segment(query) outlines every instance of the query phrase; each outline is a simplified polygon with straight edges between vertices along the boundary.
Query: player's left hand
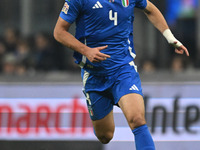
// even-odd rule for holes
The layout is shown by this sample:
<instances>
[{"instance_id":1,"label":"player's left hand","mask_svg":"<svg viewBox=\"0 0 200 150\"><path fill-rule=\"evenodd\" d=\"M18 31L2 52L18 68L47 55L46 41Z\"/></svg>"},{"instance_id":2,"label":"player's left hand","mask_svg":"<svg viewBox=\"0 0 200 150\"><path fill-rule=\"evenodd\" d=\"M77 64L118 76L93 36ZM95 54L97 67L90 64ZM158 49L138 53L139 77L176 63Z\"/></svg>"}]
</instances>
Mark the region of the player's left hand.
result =
<instances>
[{"instance_id":1,"label":"player's left hand","mask_svg":"<svg viewBox=\"0 0 200 150\"><path fill-rule=\"evenodd\" d=\"M188 57L189 55L189 53L186 47L181 44L182 45L178 45L178 42L176 41L171 44L175 49L175 53L180 54L184 54L185 53Z\"/></svg>"},{"instance_id":2,"label":"player's left hand","mask_svg":"<svg viewBox=\"0 0 200 150\"><path fill-rule=\"evenodd\" d=\"M164 30L163 35L166 39L170 45L171 45L175 48L175 52L178 54L184 54L184 51L186 55L189 56L189 53L186 47L184 47L182 43L176 39L172 33L169 28L168 28Z\"/></svg>"}]
</instances>

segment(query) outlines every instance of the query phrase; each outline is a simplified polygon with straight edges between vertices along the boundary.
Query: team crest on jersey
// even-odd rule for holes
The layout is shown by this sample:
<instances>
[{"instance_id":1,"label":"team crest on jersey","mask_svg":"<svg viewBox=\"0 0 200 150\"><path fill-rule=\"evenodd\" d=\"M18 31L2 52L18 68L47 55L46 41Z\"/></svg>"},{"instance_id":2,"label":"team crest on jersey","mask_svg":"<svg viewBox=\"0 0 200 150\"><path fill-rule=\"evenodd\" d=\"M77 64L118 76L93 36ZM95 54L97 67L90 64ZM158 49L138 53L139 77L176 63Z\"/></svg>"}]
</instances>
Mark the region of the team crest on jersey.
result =
<instances>
[{"instance_id":1,"label":"team crest on jersey","mask_svg":"<svg viewBox=\"0 0 200 150\"><path fill-rule=\"evenodd\" d=\"M63 11L66 15L68 13L69 7L68 3L66 1L62 9L62 13Z\"/></svg>"},{"instance_id":2,"label":"team crest on jersey","mask_svg":"<svg viewBox=\"0 0 200 150\"><path fill-rule=\"evenodd\" d=\"M122 5L125 7L128 7L129 5L129 0L120 0L122 1Z\"/></svg>"}]
</instances>

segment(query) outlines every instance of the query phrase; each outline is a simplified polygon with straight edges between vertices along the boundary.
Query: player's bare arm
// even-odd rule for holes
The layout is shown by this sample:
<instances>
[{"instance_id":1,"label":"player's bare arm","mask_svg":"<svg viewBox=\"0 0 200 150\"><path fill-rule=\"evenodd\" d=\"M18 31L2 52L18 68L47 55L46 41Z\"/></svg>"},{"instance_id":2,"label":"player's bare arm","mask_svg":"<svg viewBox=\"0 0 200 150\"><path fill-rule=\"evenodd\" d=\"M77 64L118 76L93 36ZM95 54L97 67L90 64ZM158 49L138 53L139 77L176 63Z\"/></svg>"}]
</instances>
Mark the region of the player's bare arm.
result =
<instances>
[{"instance_id":1,"label":"player's bare arm","mask_svg":"<svg viewBox=\"0 0 200 150\"><path fill-rule=\"evenodd\" d=\"M85 45L79 41L72 35L68 32L69 28L70 28L71 24L67 22L60 17L59 18L56 24L54 31L54 37L57 41L66 46L80 53L88 58L88 60L94 63L94 62L98 62L108 59L106 58L110 58L110 56L100 52L102 50L107 48L107 46L98 47L94 48L91 48Z\"/></svg>"},{"instance_id":2,"label":"player's bare arm","mask_svg":"<svg viewBox=\"0 0 200 150\"><path fill-rule=\"evenodd\" d=\"M188 57L189 55L189 53L186 47L174 37L169 28L166 21L161 13L156 6L149 1L147 0L147 6L144 10L144 11L146 15L150 21L164 36L167 40L169 44L173 46L175 48L175 52L179 54L184 54L184 51Z\"/></svg>"}]
</instances>

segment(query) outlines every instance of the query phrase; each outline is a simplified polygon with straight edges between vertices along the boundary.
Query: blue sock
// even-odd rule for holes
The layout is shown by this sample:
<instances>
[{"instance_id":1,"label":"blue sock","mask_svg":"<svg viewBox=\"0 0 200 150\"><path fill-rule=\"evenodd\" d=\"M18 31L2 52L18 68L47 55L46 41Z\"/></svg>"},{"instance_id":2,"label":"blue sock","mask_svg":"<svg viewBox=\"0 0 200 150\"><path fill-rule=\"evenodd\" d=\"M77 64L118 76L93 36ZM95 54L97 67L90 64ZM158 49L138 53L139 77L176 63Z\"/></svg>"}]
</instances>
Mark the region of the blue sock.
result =
<instances>
[{"instance_id":1,"label":"blue sock","mask_svg":"<svg viewBox=\"0 0 200 150\"><path fill-rule=\"evenodd\" d=\"M139 127L138 127L131 131L134 133L135 139L136 150L155 150L155 148L153 140L146 124L144 125L143 125Z\"/></svg>"}]
</instances>

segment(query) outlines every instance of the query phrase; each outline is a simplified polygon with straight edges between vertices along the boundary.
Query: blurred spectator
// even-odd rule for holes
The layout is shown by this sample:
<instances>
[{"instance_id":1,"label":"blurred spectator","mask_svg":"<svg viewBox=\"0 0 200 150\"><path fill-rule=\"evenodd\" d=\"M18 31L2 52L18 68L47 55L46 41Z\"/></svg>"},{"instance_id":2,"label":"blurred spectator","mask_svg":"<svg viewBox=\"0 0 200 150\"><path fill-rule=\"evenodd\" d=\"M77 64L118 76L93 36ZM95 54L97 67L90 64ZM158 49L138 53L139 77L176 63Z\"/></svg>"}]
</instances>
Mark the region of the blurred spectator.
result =
<instances>
[{"instance_id":1,"label":"blurred spectator","mask_svg":"<svg viewBox=\"0 0 200 150\"><path fill-rule=\"evenodd\" d=\"M186 67L186 60L185 62L184 57L178 56L174 56L174 58L172 60L171 67L171 71L175 73L181 72L185 71Z\"/></svg>"},{"instance_id":2,"label":"blurred spectator","mask_svg":"<svg viewBox=\"0 0 200 150\"><path fill-rule=\"evenodd\" d=\"M0 40L0 55L3 55L6 51L6 47L3 41Z\"/></svg>"},{"instance_id":3,"label":"blurred spectator","mask_svg":"<svg viewBox=\"0 0 200 150\"><path fill-rule=\"evenodd\" d=\"M17 61L16 68L16 73L21 75L22 74L26 73L29 70L33 68L34 63L34 59L33 55L34 56L30 49L28 42L25 40L20 40L17 45L15 53L14 52Z\"/></svg>"},{"instance_id":4,"label":"blurred spectator","mask_svg":"<svg viewBox=\"0 0 200 150\"><path fill-rule=\"evenodd\" d=\"M156 67L154 61L150 60L145 60L143 63L142 68L142 72L147 73L154 73L156 71Z\"/></svg>"},{"instance_id":5,"label":"blurred spectator","mask_svg":"<svg viewBox=\"0 0 200 150\"><path fill-rule=\"evenodd\" d=\"M9 75L14 75L15 73L16 65L17 61L15 55L11 53L7 53L9 54L5 54L3 59L3 63L2 70L4 74Z\"/></svg>"},{"instance_id":6,"label":"blurred spectator","mask_svg":"<svg viewBox=\"0 0 200 150\"><path fill-rule=\"evenodd\" d=\"M0 38L0 71L6 74L14 74L21 75L25 74L30 71L36 70L37 71L44 71L63 70L61 71L68 70L74 70L74 67L70 67L71 63L68 65L71 60L68 56L65 49L59 45L58 44L53 38L51 40L51 36L47 34L42 32L35 35L36 36L31 36L29 40L21 38L17 32L17 31L11 28L7 28L5 32L4 37L2 37L2 41Z\"/></svg>"},{"instance_id":7,"label":"blurred spectator","mask_svg":"<svg viewBox=\"0 0 200 150\"><path fill-rule=\"evenodd\" d=\"M0 71L2 71L2 68L4 55L6 51L6 47L2 40L0 40Z\"/></svg>"},{"instance_id":8,"label":"blurred spectator","mask_svg":"<svg viewBox=\"0 0 200 150\"><path fill-rule=\"evenodd\" d=\"M53 45L50 44L52 44L49 39L48 35L44 33L38 33L35 37L35 64L36 70L43 71L48 71L53 70L55 69L55 65L54 52Z\"/></svg>"},{"instance_id":9,"label":"blurred spectator","mask_svg":"<svg viewBox=\"0 0 200 150\"><path fill-rule=\"evenodd\" d=\"M19 39L19 33L16 29L12 28L7 28L4 33L4 41L6 46L7 52L14 52L16 48L17 43Z\"/></svg>"}]
</instances>

